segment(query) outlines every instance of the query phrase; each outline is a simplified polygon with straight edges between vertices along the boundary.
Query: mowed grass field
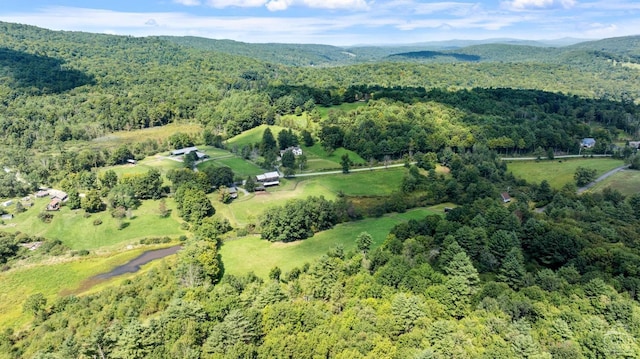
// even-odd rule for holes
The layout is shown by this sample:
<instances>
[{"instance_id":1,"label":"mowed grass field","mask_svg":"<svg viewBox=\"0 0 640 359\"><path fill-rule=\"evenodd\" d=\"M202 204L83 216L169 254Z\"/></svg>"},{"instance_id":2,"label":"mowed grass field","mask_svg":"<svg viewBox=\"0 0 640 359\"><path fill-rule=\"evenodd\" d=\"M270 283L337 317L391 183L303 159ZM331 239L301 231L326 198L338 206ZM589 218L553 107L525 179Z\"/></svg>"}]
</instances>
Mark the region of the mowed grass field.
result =
<instances>
[{"instance_id":1,"label":"mowed grass field","mask_svg":"<svg viewBox=\"0 0 640 359\"><path fill-rule=\"evenodd\" d=\"M355 250L355 241L358 234L367 231L373 238L372 250L382 244L391 228L397 224L413 219L420 219L430 214L441 214L442 211L426 208L419 208L403 213L388 214L380 218L372 218L351 222L336 225L333 229L317 233L312 237L305 240L288 243L272 243L262 239L258 236L249 236L238 239L226 241L221 247L220 252L226 274L241 275L252 272L263 278L267 278L270 269L277 266L285 273L296 267L300 267L322 256L330 249L340 245L347 251Z\"/></svg>"},{"instance_id":2,"label":"mowed grass field","mask_svg":"<svg viewBox=\"0 0 640 359\"><path fill-rule=\"evenodd\" d=\"M568 183L574 183L574 173L578 167L583 167L596 170L599 176L617 167L624 165L622 160L607 158L576 158L574 159L558 159L551 161L513 161L507 163L507 171L512 172L515 177L524 179L530 183L539 183L546 179L552 187L558 189Z\"/></svg>"},{"instance_id":3,"label":"mowed grass field","mask_svg":"<svg viewBox=\"0 0 640 359\"><path fill-rule=\"evenodd\" d=\"M256 223L264 212L274 206L284 205L287 201L297 198L304 199L310 196L323 196L327 199L334 200L340 192L348 196L378 196L389 195L399 191L402 180L407 170L401 166L384 170L357 172L346 174L337 174L295 178L281 180L280 186L269 187L266 192L258 192L247 195L241 194L239 198L228 204L222 204L216 200L216 193L212 194L210 197L218 214L228 219L232 225L241 227L251 223Z\"/></svg>"},{"instance_id":4,"label":"mowed grass field","mask_svg":"<svg viewBox=\"0 0 640 359\"><path fill-rule=\"evenodd\" d=\"M247 145L251 144L260 143L265 129L270 128L274 138L277 140L277 136L280 131L287 129L284 127L273 125L264 125L264 124L249 130L245 131L240 134L229 139L225 143L226 147L230 149L234 147L240 148Z\"/></svg>"},{"instance_id":5,"label":"mowed grass field","mask_svg":"<svg viewBox=\"0 0 640 359\"><path fill-rule=\"evenodd\" d=\"M203 169L211 166L216 167L227 167L231 168L235 175L244 178L257 175L265 172L266 171L255 164L227 152L227 154L218 158L214 158L198 164L198 169L203 170Z\"/></svg>"},{"instance_id":6,"label":"mowed grass field","mask_svg":"<svg viewBox=\"0 0 640 359\"><path fill-rule=\"evenodd\" d=\"M626 169L628 170L621 171L600 182L590 189L591 192L602 192L604 189L609 188L617 190L627 197L640 192L640 171Z\"/></svg>"},{"instance_id":7,"label":"mowed grass field","mask_svg":"<svg viewBox=\"0 0 640 359\"><path fill-rule=\"evenodd\" d=\"M165 141L172 135L177 132L185 133L194 136L200 136L203 129L202 125L194 121L195 122L185 122L171 123L164 126L153 127L149 128L129 131L120 131L112 133L102 137L97 138L91 141L92 147L109 148L114 148L124 144L131 144L149 139L159 141Z\"/></svg>"},{"instance_id":8,"label":"mowed grass field","mask_svg":"<svg viewBox=\"0 0 640 359\"><path fill-rule=\"evenodd\" d=\"M132 219L124 219L128 224L124 229L118 229L118 221L107 211L92 214L85 218L83 210L71 210L67 207L63 206L60 211L51 212L53 216L51 223L44 223L38 218L38 214L44 209L49 201L48 197L35 200L33 207L25 212L15 215L15 218L5 221L5 226L0 226L0 230L9 231L19 231L52 239L59 239L66 245L74 250L83 249L90 250L103 247L109 247L123 243L137 243L140 239L148 237L174 237L189 234L180 228L180 221L173 199L166 199L166 208L171 210L171 215L165 219L159 216L159 201L144 201L139 208L132 211ZM93 225L96 219L102 220L102 225Z\"/></svg>"},{"instance_id":9,"label":"mowed grass field","mask_svg":"<svg viewBox=\"0 0 640 359\"><path fill-rule=\"evenodd\" d=\"M47 261L33 265L26 265L19 268L0 273L0 328L12 327L18 329L33 319L32 315L22 313L22 306L25 300L32 294L41 293L47 298L48 305L52 304L59 296L80 292L84 283L90 278L98 274L104 273L138 256L147 250L161 248L161 246L146 246L120 252L71 258L67 257L58 258L54 257ZM127 274L104 282L101 286L110 285L131 277L136 274ZM143 269L155 265L161 261L154 261L142 267Z\"/></svg>"}]
</instances>

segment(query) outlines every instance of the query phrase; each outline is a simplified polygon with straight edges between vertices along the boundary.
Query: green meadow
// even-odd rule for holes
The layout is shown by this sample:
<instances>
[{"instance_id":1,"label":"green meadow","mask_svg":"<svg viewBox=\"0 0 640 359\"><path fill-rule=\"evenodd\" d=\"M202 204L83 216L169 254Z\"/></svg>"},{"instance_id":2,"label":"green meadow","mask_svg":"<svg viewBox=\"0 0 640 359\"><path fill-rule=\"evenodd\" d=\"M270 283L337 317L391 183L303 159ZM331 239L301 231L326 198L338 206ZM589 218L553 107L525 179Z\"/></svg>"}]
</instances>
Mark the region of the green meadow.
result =
<instances>
[{"instance_id":1,"label":"green meadow","mask_svg":"<svg viewBox=\"0 0 640 359\"><path fill-rule=\"evenodd\" d=\"M182 121L169 124L162 126L126 131L118 131L95 139L91 141L91 147L110 148L115 148L123 144L131 144L145 140L166 141L172 135L177 132L185 133L190 135L199 137L202 132L202 125L198 123Z\"/></svg>"},{"instance_id":2,"label":"green meadow","mask_svg":"<svg viewBox=\"0 0 640 359\"><path fill-rule=\"evenodd\" d=\"M216 193L210 195L217 213L229 219L233 226L242 226L257 222L262 214L271 207L284 204L288 201L297 198L305 198L311 196L323 196L327 199L334 200L340 192L348 196L380 196L389 195L399 191L406 169L401 167L384 170L357 172L346 174L318 175L319 176L282 179L280 186L269 187L266 192L258 192L245 195L241 194L239 198L228 204L222 204L216 201Z\"/></svg>"},{"instance_id":3,"label":"green meadow","mask_svg":"<svg viewBox=\"0 0 640 359\"><path fill-rule=\"evenodd\" d=\"M575 181L573 176L578 166L596 170L599 176L611 170L624 164L622 160L607 158L576 158L574 159L556 159L552 161L513 161L507 163L507 171L512 172L515 177L524 179L530 183L539 183L546 179L552 187L558 189L568 183L574 183Z\"/></svg>"},{"instance_id":4,"label":"green meadow","mask_svg":"<svg viewBox=\"0 0 640 359\"><path fill-rule=\"evenodd\" d=\"M618 172L592 187L589 191L594 192L602 192L604 189L609 188L617 190L627 197L640 192L640 171L634 170L626 170Z\"/></svg>"},{"instance_id":5,"label":"green meadow","mask_svg":"<svg viewBox=\"0 0 640 359\"><path fill-rule=\"evenodd\" d=\"M86 284L87 279L99 274L107 272L113 268L126 262L138 256L147 250L160 248L163 246L145 246L124 251L103 253L98 255L94 254L84 257L55 257L37 264L25 265L15 269L0 273L0 327L9 327L18 328L27 323L32 319L31 315L22 313L22 304L31 294L42 293L47 299L49 303L53 303L60 295L79 294L91 288L83 288ZM126 274L104 282L98 286L110 285L130 277L135 274ZM157 265L157 261L153 261L142 268Z\"/></svg>"},{"instance_id":6,"label":"green meadow","mask_svg":"<svg viewBox=\"0 0 640 359\"><path fill-rule=\"evenodd\" d=\"M202 169L213 166L214 167L227 167L231 168L234 173L237 177L245 178L249 176L255 176L266 171L253 163L231 154L227 152L227 155L219 158L213 158L204 162L198 164L198 169L202 170Z\"/></svg>"},{"instance_id":7,"label":"green meadow","mask_svg":"<svg viewBox=\"0 0 640 359\"><path fill-rule=\"evenodd\" d=\"M173 237L187 234L187 232L180 229L180 220L175 209L175 202L171 199L166 200L167 209L171 210L171 215L165 219L159 216L159 201L143 201L140 207L132 211L132 218L124 218L125 228L119 229L119 221L112 217L108 211L91 214L86 218L84 210L71 210L67 207L63 206L60 211L52 212L53 218L50 223L45 223L38 218L38 214L44 209L49 201L48 197L35 200L33 207L22 213L16 214L15 218L6 221L5 226L0 226L0 230L11 231L19 231L52 239L58 239L73 250L86 249L90 250L103 247L110 247L122 243L135 243L146 237L161 237L168 236ZM94 225L94 220L101 220L102 224Z\"/></svg>"},{"instance_id":8,"label":"green meadow","mask_svg":"<svg viewBox=\"0 0 640 359\"><path fill-rule=\"evenodd\" d=\"M271 131L275 139L277 139L277 135L281 130L285 130L287 128L283 127L274 125L264 125L264 124L249 130L245 131L238 135L232 138L228 139L225 143L227 148L231 148L236 147L240 148L247 145L251 144L260 143L262 139L263 134L266 128L270 128Z\"/></svg>"},{"instance_id":9,"label":"green meadow","mask_svg":"<svg viewBox=\"0 0 640 359\"><path fill-rule=\"evenodd\" d=\"M345 251L355 250L355 240L358 234L367 231L373 238L372 249L381 245L392 227L399 223L414 219L424 218L426 215L443 213L429 208L419 208L403 213L389 214L379 218L370 218L358 221L339 224L332 229L318 233L306 240L288 243L272 243L262 239L258 236L249 236L233 240L225 241L220 250L222 260L226 274L242 275L252 271L262 278L266 278L271 268L278 266L284 273L322 256L330 249L342 245Z\"/></svg>"}]
</instances>

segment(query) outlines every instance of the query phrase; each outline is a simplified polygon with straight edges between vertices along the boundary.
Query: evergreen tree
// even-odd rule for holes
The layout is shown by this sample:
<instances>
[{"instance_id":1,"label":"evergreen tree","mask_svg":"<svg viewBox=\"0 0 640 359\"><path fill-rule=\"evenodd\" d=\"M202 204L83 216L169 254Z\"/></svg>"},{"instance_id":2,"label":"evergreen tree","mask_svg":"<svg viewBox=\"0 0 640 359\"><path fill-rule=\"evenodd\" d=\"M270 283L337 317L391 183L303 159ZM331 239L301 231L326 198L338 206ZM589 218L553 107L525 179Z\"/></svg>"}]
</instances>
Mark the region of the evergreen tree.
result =
<instances>
[{"instance_id":1,"label":"evergreen tree","mask_svg":"<svg viewBox=\"0 0 640 359\"><path fill-rule=\"evenodd\" d=\"M349 157L348 153L346 153L342 155L341 160L342 172L345 174L349 173L350 169L352 163Z\"/></svg>"},{"instance_id":2,"label":"evergreen tree","mask_svg":"<svg viewBox=\"0 0 640 359\"><path fill-rule=\"evenodd\" d=\"M295 157L292 151L288 150L283 153L281 160L282 166L288 168L293 169L295 165Z\"/></svg>"},{"instance_id":3,"label":"evergreen tree","mask_svg":"<svg viewBox=\"0 0 640 359\"><path fill-rule=\"evenodd\" d=\"M277 149L277 144L275 139L270 129L271 128L266 128L263 133L262 139L260 145L260 154L264 157L270 156L274 156Z\"/></svg>"},{"instance_id":4,"label":"evergreen tree","mask_svg":"<svg viewBox=\"0 0 640 359\"><path fill-rule=\"evenodd\" d=\"M515 289L519 289L523 282L526 271L524 264L524 260L521 249L517 247L513 247L504 258L500 267L498 275L499 280L506 283L511 287Z\"/></svg>"},{"instance_id":5,"label":"evergreen tree","mask_svg":"<svg viewBox=\"0 0 640 359\"><path fill-rule=\"evenodd\" d=\"M255 178L254 176L248 176L245 182L245 184L244 186L247 192L253 193L255 190L256 185Z\"/></svg>"}]
</instances>

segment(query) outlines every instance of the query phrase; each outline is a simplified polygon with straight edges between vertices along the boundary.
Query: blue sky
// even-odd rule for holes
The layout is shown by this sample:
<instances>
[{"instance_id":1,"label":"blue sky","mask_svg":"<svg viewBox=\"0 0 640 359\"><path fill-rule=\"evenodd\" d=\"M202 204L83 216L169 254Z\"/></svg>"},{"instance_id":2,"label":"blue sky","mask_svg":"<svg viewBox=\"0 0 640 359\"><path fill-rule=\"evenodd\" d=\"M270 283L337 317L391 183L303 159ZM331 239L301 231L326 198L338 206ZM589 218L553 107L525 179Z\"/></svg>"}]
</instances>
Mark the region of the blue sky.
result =
<instances>
[{"instance_id":1,"label":"blue sky","mask_svg":"<svg viewBox=\"0 0 640 359\"><path fill-rule=\"evenodd\" d=\"M337 45L374 44L395 44L460 39L514 38L537 40L569 37L591 39L640 34L640 0L479 0L475 1L373 0L107 0L100 1L82 0L23 0L17 1L4 1L0 9L0 21L28 24L56 30L69 30L139 36L156 35L195 36L251 42L317 43Z\"/></svg>"}]
</instances>

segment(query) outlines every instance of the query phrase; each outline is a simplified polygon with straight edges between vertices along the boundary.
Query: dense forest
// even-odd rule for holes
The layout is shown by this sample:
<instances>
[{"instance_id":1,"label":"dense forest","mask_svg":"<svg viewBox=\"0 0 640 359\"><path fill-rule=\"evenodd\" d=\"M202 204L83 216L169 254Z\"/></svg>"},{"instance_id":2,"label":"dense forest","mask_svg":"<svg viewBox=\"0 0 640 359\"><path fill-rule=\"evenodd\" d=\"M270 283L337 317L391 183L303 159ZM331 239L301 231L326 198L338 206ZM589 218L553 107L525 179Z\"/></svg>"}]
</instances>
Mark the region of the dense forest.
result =
<instances>
[{"instance_id":1,"label":"dense forest","mask_svg":"<svg viewBox=\"0 0 640 359\"><path fill-rule=\"evenodd\" d=\"M0 330L0 358L452 358L638 358L640 351L640 236L639 193L626 197L614 190L578 195L574 183L557 189L513 177L499 157L525 155L552 159L555 154L613 154L637 167L638 157L626 143L640 136L640 87L637 37L611 39L556 48L509 44L486 44L448 50L415 47L346 49L317 45L254 45L194 38L139 38L48 30L0 22L0 165L0 197L21 197L44 185L56 185L69 193L68 207L88 214L108 210L122 227L128 214L146 200L158 200L160 217L169 215L164 198L171 197L189 235L179 239L183 250L145 273L88 295L61 295L52 302L39 293L29 296L22 309L34 320L27 326ZM277 152L295 144L319 142L325 151L351 150L370 164L405 163L402 184L392 194L354 202L347 196L297 198L274 208L243 230L272 242L297 242L340 223L438 203L453 203L455 208L393 226L382 245L375 248L367 231L353 237L357 250L335 247L317 260L283 273L276 265L265 279L251 273L240 276L227 274L219 250L232 226L218 217L210 195L217 190L221 204L230 200L224 186L239 180L228 166L193 171L194 158L187 157L184 168L172 169L163 178L158 170L120 177L112 169L98 175L97 168L120 164L171 149L203 144L222 148L231 137L264 124L287 127L279 134L263 133L262 142L239 150L257 152L265 169L273 168ZM39 258L88 256L88 251L72 251L58 240L0 231L0 262L6 269ZM195 123L203 130L194 135L174 133L165 140L146 139L112 148L97 147L95 140L111 133L183 123ZM581 138L597 137L595 148L580 149ZM42 251L31 253L21 244L42 241ZM347 153L342 156L342 171L346 177L352 164ZM515 199L508 205L499 196L506 190ZM347 111L332 106L349 103L358 105ZM308 120L286 122L290 115Z\"/></svg>"}]
</instances>

